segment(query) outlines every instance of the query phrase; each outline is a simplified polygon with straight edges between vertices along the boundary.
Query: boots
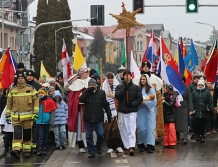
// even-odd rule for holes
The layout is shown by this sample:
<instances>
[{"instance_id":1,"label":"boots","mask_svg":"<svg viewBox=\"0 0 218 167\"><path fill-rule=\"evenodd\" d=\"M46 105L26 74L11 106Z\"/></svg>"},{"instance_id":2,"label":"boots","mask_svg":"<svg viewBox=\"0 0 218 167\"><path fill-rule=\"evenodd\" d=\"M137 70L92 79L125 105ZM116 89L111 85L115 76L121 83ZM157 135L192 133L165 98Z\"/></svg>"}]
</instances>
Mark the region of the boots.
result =
<instances>
[{"instance_id":1,"label":"boots","mask_svg":"<svg viewBox=\"0 0 218 167\"><path fill-rule=\"evenodd\" d=\"M148 144L147 145L147 152L148 154L152 154L153 152L153 146Z\"/></svg>"},{"instance_id":2,"label":"boots","mask_svg":"<svg viewBox=\"0 0 218 167\"><path fill-rule=\"evenodd\" d=\"M196 137L195 133L192 133L192 137L191 135L190 140L196 139L194 138Z\"/></svg>"},{"instance_id":3,"label":"boots","mask_svg":"<svg viewBox=\"0 0 218 167\"><path fill-rule=\"evenodd\" d=\"M144 144L142 143L143 144L138 144L139 152L144 152Z\"/></svg>"}]
</instances>

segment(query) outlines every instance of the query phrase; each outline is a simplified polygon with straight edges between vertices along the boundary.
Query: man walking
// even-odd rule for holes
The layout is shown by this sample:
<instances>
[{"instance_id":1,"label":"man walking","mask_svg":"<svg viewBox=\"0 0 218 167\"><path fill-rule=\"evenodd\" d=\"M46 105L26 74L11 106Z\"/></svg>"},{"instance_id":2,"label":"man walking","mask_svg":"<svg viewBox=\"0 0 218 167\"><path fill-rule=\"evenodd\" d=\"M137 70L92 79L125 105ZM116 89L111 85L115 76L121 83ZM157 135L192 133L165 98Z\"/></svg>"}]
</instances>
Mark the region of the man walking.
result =
<instances>
[{"instance_id":1,"label":"man walking","mask_svg":"<svg viewBox=\"0 0 218 167\"><path fill-rule=\"evenodd\" d=\"M84 103L84 120L86 124L86 138L89 154L88 158L94 158L95 156L95 152L93 138L93 128L95 128L97 136L97 141L96 145L98 154L101 155L102 153L102 148L101 150L102 143L104 139L104 129L103 125L104 117L104 113L103 109L107 112L108 122L111 122L111 112L109 106L109 104L106 99L106 95L104 91L99 89L98 88L97 83L95 79L90 79L88 83L88 89L83 92L79 99L80 103Z\"/></svg>"},{"instance_id":2,"label":"man walking","mask_svg":"<svg viewBox=\"0 0 218 167\"><path fill-rule=\"evenodd\" d=\"M142 103L142 99L143 100L141 91L139 87L133 83L132 84L131 73L128 71L124 71L123 75L124 79L124 81L116 87L115 93L115 97L118 101L118 125L120 132L121 138L123 142L125 148L124 149L124 153L128 153L128 150L130 155L130 156L134 156L134 150L136 142L136 133L135 135L136 129L136 119L138 108L138 106Z\"/></svg>"},{"instance_id":3,"label":"man walking","mask_svg":"<svg viewBox=\"0 0 218 167\"><path fill-rule=\"evenodd\" d=\"M39 101L37 95L36 97L37 91L31 86L26 84L26 77L23 72L19 72L18 74L17 72L17 85L11 89L8 95L6 113L6 118L9 124L11 122L10 118L12 115L12 124L14 128L14 132L13 136L12 147L11 155L15 157L15 158L19 158L20 154L20 150L23 149L24 158L25 157L30 157L31 147L31 143L32 134L31 136L32 126L33 120L38 118L37 117L39 106Z\"/></svg>"}]
</instances>

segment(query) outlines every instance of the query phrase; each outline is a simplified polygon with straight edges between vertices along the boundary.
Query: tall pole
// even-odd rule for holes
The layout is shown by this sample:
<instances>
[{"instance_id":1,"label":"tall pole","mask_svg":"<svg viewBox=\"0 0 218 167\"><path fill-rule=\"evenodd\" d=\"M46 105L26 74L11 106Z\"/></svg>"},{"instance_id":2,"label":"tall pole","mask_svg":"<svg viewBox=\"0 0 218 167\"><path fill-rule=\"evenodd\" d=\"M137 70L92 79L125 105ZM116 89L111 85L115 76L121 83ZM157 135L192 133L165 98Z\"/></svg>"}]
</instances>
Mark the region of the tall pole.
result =
<instances>
[{"instance_id":1,"label":"tall pole","mask_svg":"<svg viewBox=\"0 0 218 167\"><path fill-rule=\"evenodd\" d=\"M2 54L3 56L4 46L4 3L2 0Z\"/></svg>"},{"instance_id":2,"label":"tall pole","mask_svg":"<svg viewBox=\"0 0 218 167\"><path fill-rule=\"evenodd\" d=\"M128 81L128 75L129 77L128 73L129 67L129 62L128 49L128 40L129 36L127 30L126 31L126 67L127 81ZM126 102L128 103L129 102L128 95L128 89L126 92ZM128 86L128 82L127 83Z\"/></svg>"}]
</instances>

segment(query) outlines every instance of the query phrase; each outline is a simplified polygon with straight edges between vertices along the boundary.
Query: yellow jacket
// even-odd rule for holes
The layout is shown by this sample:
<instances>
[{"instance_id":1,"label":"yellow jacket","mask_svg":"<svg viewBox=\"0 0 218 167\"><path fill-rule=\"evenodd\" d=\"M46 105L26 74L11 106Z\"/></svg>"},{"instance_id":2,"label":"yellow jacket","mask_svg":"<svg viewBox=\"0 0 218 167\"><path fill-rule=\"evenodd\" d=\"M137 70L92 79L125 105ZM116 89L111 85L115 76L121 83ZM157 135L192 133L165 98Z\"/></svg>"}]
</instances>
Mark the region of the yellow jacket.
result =
<instances>
[{"instance_id":1,"label":"yellow jacket","mask_svg":"<svg viewBox=\"0 0 218 167\"><path fill-rule=\"evenodd\" d=\"M39 100L37 96L37 92L34 87L25 83L23 84L18 84L9 91L7 100L6 117L11 116L12 116L12 120L16 119L21 121L24 120L28 120L32 119L32 115L34 114L38 114L39 104Z\"/></svg>"}]
</instances>

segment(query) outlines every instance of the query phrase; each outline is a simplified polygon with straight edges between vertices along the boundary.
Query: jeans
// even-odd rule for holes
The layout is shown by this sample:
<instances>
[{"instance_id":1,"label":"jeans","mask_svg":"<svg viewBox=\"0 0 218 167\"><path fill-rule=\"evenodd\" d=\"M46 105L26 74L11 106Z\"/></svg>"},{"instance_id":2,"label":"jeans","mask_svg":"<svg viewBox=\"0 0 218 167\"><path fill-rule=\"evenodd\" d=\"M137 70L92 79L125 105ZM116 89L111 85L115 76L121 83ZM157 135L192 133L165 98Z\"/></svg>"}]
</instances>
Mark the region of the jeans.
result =
<instances>
[{"instance_id":1,"label":"jeans","mask_svg":"<svg viewBox=\"0 0 218 167\"><path fill-rule=\"evenodd\" d=\"M37 145L38 149L39 147L43 148L47 148L48 146L49 129L49 124L37 124L38 138Z\"/></svg>"},{"instance_id":2,"label":"jeans","mask_svg":"<svg viewBox=\"0 0 218 167\"><path fill-rule=\"evenodd\" d=\"M65 146L66 146L66 125L54 125L54 131L55 139L56 147Z\"/></svg>"},{"instance_id":3,"label":"jeans","mask_svg":"<svg viewBox=\"0 0 218 167\"><path fill-rule=\"evenodd\" d=\"M85 122L86 124L86 136L87 146L89 153L95 153L94 145L93 136L93 131L94 127L97 135L97 141L96 146L97 148L101 148L104 138L104 130L103 123L101 122Z\"/></svg>"}]
</instances>

